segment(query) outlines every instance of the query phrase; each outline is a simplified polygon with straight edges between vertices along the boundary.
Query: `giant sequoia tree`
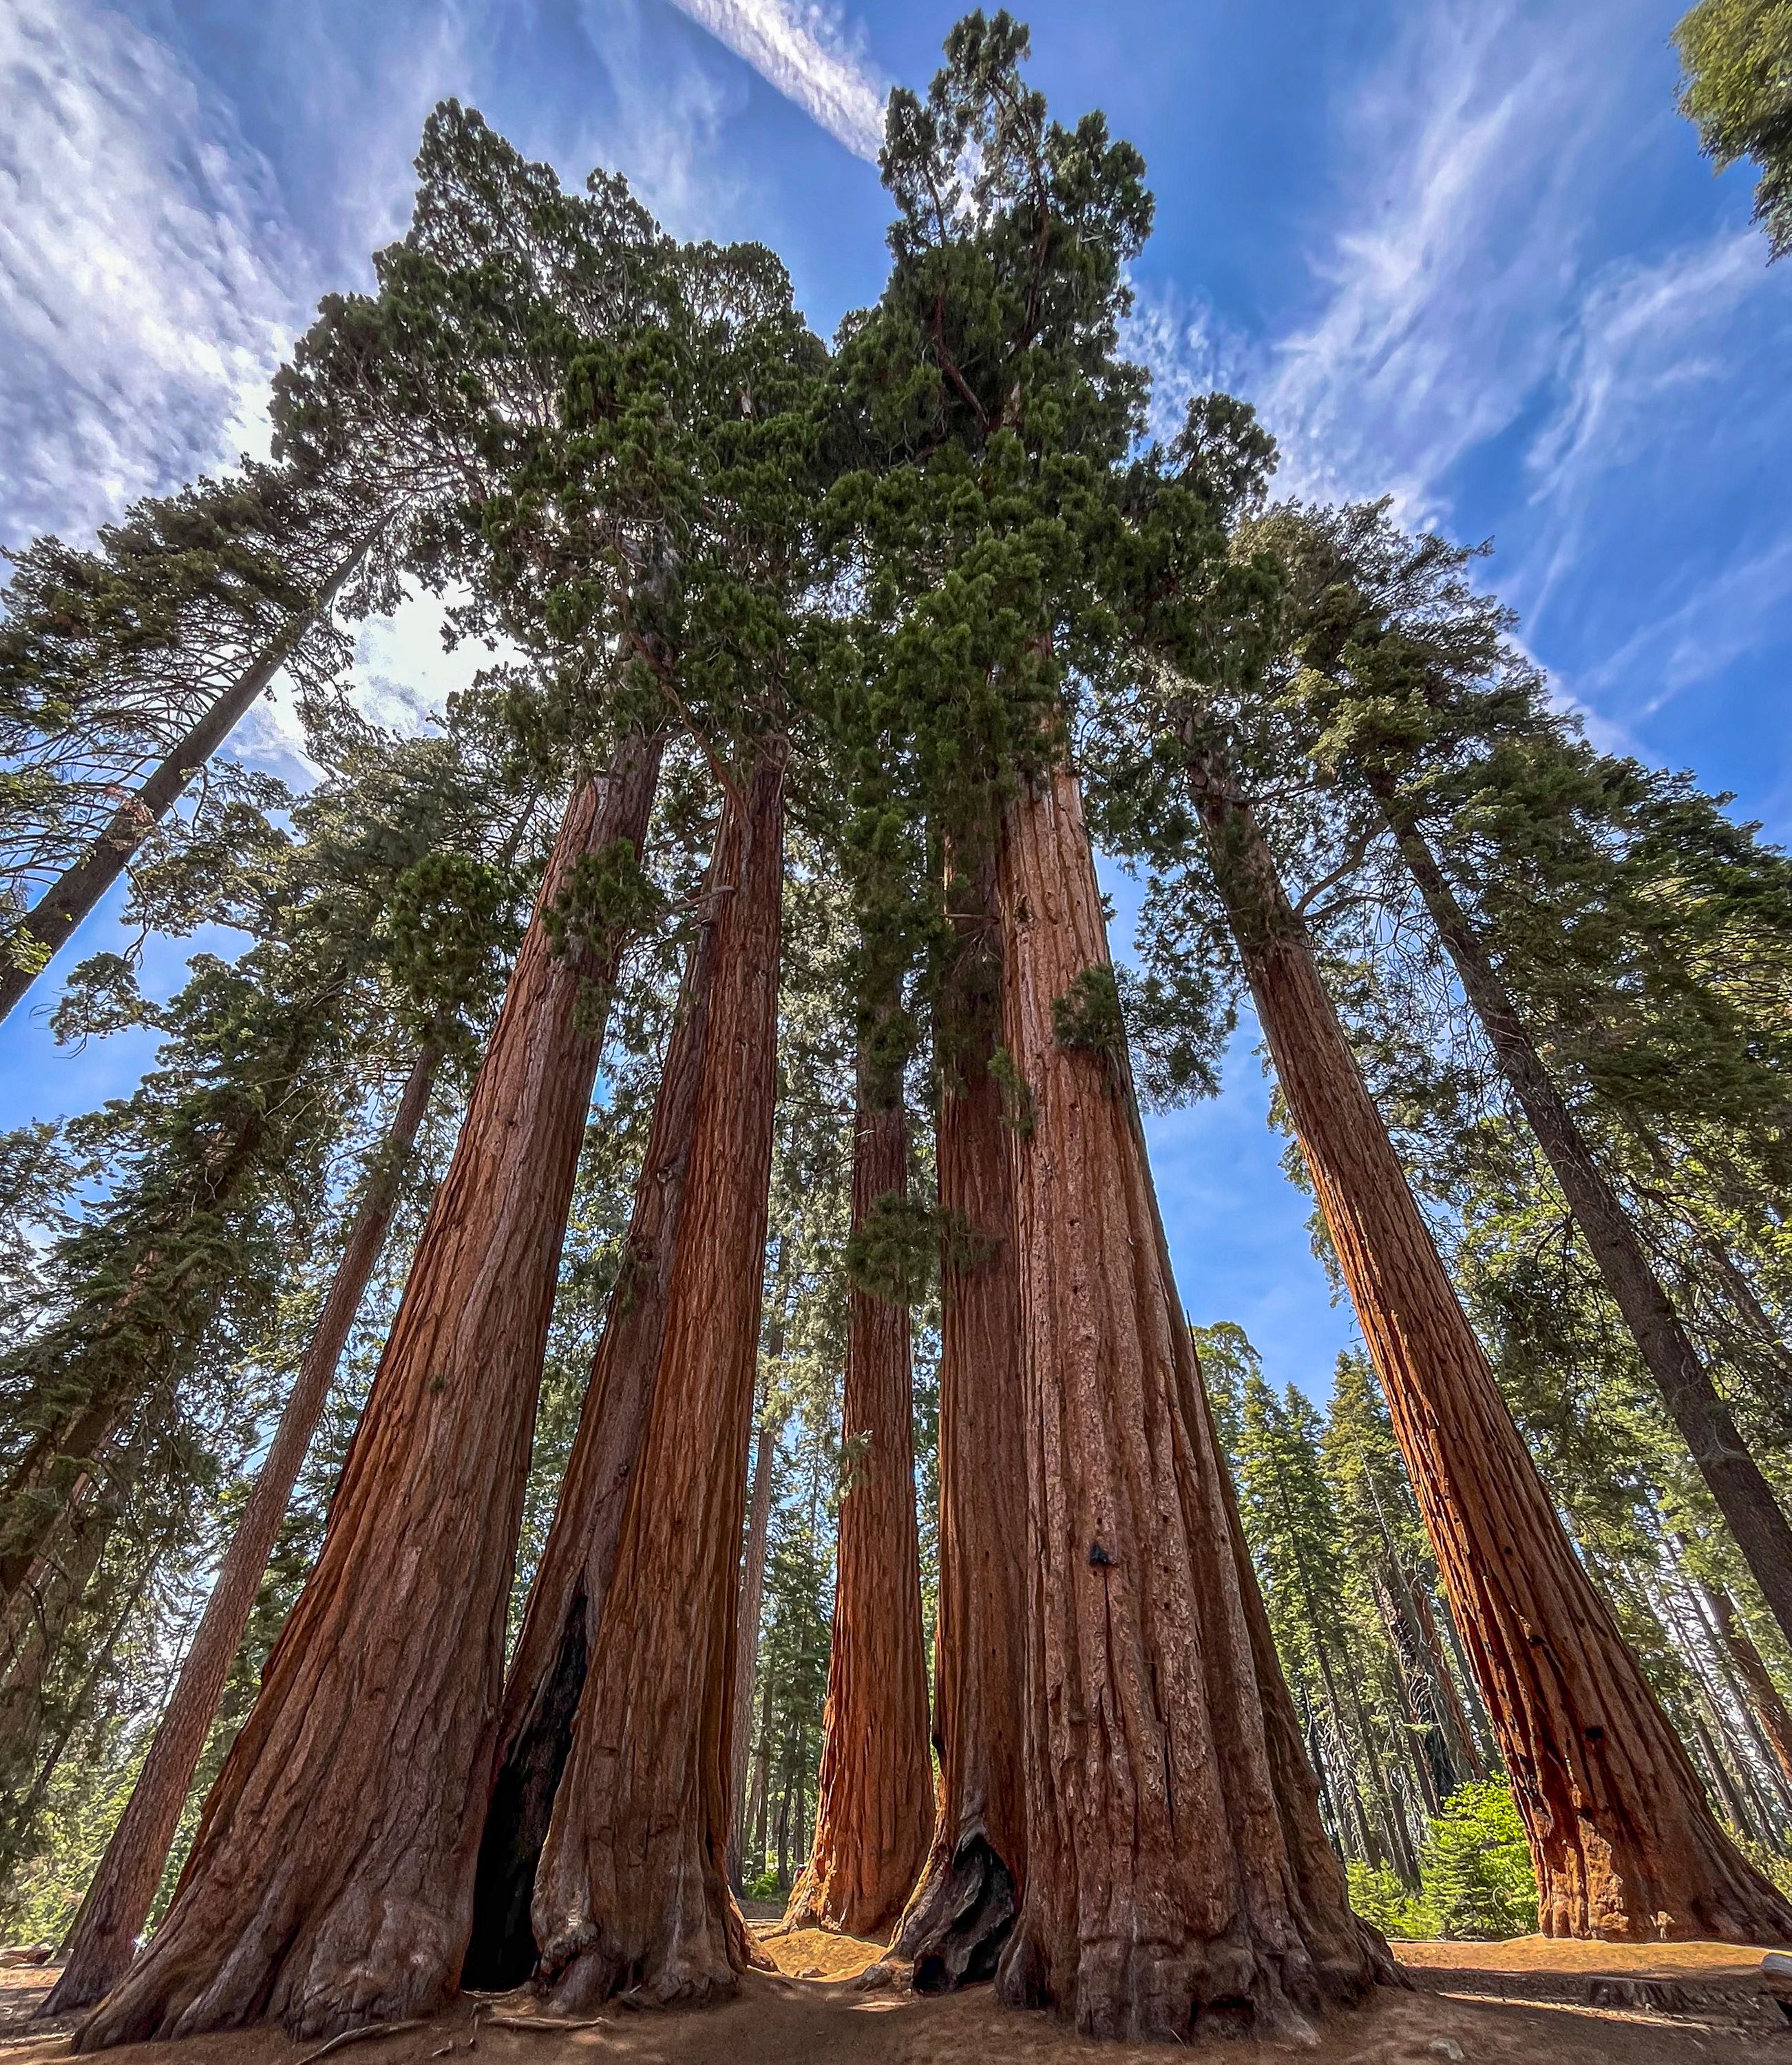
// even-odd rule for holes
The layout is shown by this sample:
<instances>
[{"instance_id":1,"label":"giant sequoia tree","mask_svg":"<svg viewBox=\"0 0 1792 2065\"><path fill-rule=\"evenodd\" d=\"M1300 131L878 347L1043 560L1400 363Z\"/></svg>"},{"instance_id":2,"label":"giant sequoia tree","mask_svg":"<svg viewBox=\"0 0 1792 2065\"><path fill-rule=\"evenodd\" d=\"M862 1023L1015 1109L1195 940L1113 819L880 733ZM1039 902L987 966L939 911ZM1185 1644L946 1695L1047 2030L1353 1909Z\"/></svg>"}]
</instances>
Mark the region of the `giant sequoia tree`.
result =
<instances>
[{"instance_id":1,"label":"giant sequoia tree","mask_svg":"<svg viewBox=\"0 0 1792 2065\"><path fill-rule=\"evenodd\" d=\"M637 746L607 779L585 777L575 790L467 1111L453 1163L437 1195L335 1504L323 1552L269 1663L260 1698L212 1794L179 1894L152 1947L79 2034L85 2049L271 2016L307 2034L439 2003L455 1983L469 1927L478 1821L467 1808L491 1753L508 1592L534 1404L566 1211L601 1041L580 1006L582 986L614 973L596 952L556 956L547 922L582 859L644 836L657 754ZM395 1595L374 1574L399 1573Z\"/></svg>"},{"instance_id":2,"label":"giant sequoia tree","mask_svg":"<svg viewBox=\"0 0 1792 2065\"><path fill-rule=\"evenodd\" d=\"M870 506L894 620L891 662L916 685L917 750L940 784L945 826L989 821L963 791L992 770L1010 797L1001 818L997 879L1003 1038L999 1072L1011 1132L1030 1572L1024 1734L1026 1878L999 1981L1007 1998L1054 2007L1087 2033L1184 2036L1210 2019L1272 2027L1369 1985L1377 1964L1350 1916L1224 1486L1190 1343L1171 1284L1131 1093L1094 864L1060 719L1064 662L1099 665L1103 574L1124 584L1130 569L1109 559L1108 473L1134 430L1138 383L1114 357L1121 265L1150 220L1137 159L1092 116L1066 131L1018 77L1025 34L1004 16L961 24L928 101L894 98L884 169L900 208L892 288L853 341L864 363L903 366L908 422L869 412L869 437L895 427L926 455ZM1177 1832L1196 1822L1215 1833L1197 1852Z\"/></svg>"},{"instance_id":3,"label":"giant sequoia tree","mask_svg":"<svg viewBox=\"0 0 1792 2065\"><path fill-rule=\"evenodd\" d=\"M1500 1069L1538 1140L1643 1360L1782 1632L1792 1640L1792 1530L1614 1186L1543 1054L1483 934L1466 911L1426 830L1428 817L1493 849L1494 873L1547 889L1559 938L1572 927L1585 939L1601 895L1617 895L1660 782L1589 754L1542 702L1540 683L1503 645L1504 615L1462 579L1467 556L1435 539L1405 539L1374 507L1302 523L1285 518L1264 534L1292 548L1295 594L1291 633L1301 659L1292 689L1316 728L1309 748L1326 766L1365 789L1407 867ZM1709 1007L1700 1027L1708 1083L1724 1063L1774 1096L1736 1015ZM1651 962L1636 987L1659 1023L1664 972L1687 953L1669 919L1648 910L1646 891L1629 931L1652 931ZM1786 942L1758 921L1750 944L1755 957L1785 956ZM1676 859L1690 873L1704 860L1683 833ZM1682 1073L1676 1089L1682 1109L1692 1105L1696 1085ZM1758 863L1749 889L1771 891ZM1742 851L1730 859L1736 874L1753 858Z\"/></svg>"},{"instance_id":4,"label":"giant sequoia tree","mask_svg":"<svg viewBox=\"0 0 1792 2065\"><path fill-rule=\"evenodd\" d=\"M1196 748L1188 774L1258 1010L1330 1234L1385 1389L1460 1627L1490 1706L1533 1847L1545 1934L1645 1937L1653 1932L1754 1942L1792 1931L1792 1909L1735 1851L1713 1819L1692 1767L1569 1542L1426 1228L1260 834L1222 757Z\"/></svg>"},{"instance_id":5,"label":"giant sequoia tree","mask_svg":"<svg viewBox=\"0 0 1792 2065\"><path fill-rule=\"evenodd\" d=\"M900 1076L878 1065L873 1049L861 1054L852 1189L854 1243L843 1412L847 1464L839 1506L836 1590L814 1841L809 1863L792 1894L788 1918L795 1925L813 1917L856 1935L885 1933L914 1888L933 1828L933 1805L915 1502L911 1334L904 1226L908 1196L908 1135Z\"/></svg>"},{"instance_id":6,"label":"giant sequoia tree","mask_svg":"<svg viewBox=\"0 0 1792 2065\"><path fill-rule=\"evenodd\" d=\"M126 1568L138 1592L105 1608L120 1628L182 1530L165 1488L196 1380L233 1399L228 1372L311 1225L290 1194L309 1185L347 1214L344 1145L364 1142L415 1062L393 1123L402 1144L439 1059L471 1059L510 902L540 885L309 1576L212 1788L165 1922L77 2037L94 2048L274 2018L318 2033L432 2010L459 1986L529 1981L554 2011L731 1991L754 1960L730 1889L730 1838L800 1866L792 1913L857 1930L896 1926L922 1990L993 1978L1092 2035L1306 2034L1310 2016L1394 1976L1376 1934L1353 1916L1327 1826L1411 1881L1416 1823L1492 1757L1470 1663L1523 1812L1557 1932L1782 1934L1790 1913L1735 1853L1667 1713L1741 1825L1775 1826L1770 1789L1784 1706L1713 1495L1773 1596L1777 1515L1727 1449L1782 1441L1786 1279L1762 1227L1784 1193L1783 869L1703 798L1592 760L1514 693L1500 620L1424 581L1461 564L1424 550L1382 580L1382 516L1258 519L1268 441L1225 398L1199 403L1167 450L1145 434L1146 378L1118 356L1126 273L1151 224L1138 157L1094 114L1070 129L1026 86L1025 33L1007 15L962 22L925 99L897 93L881 170L895 204L889 283L829 353L756 246L679 245L621 180L572 191L446 103L425 134L409 232L379 254L373 293L330 297L276 387L276 471L321 507L378 522L376 562L358 603L403 576L447 592L451 629L508 642L443 737L389 751L390 781L331 779L295 809L293 840L251 810L138 853L133 888L171 926L225 914L258 943L237 970L202 962L140 1103L149 1143L6 1313L0 1574L12 1591L0 1724L70 1670L95 1577ZM26 555L21 653L33 687L13 719L19 882L79 858L99 792L81 756L168 759L199 625L249 624L224 641L216 686L237 689L315 604L336 562L267 549L265 513L197 491L79 560ZM1135 1093L1212 1079L1228 984L1245 976L1389 1405L1345 1371L1324 1439L1213 1331L1211 1394L1172 1279ZM1515 1421L1474 1321L1503 1350L1502 1376L1543 1392L1557 1348L1596 1364L1603 1292L1571 1233L1580 1276L1553 1334L1488 1198L1560 1211L1521 1126L1467 1080L1410 948L1427 911L1705 1478L1676 1451L1640 1488L1580 1499L1600 1443L1521 1406ZM382 1163L140 1788L95 1882L63 2000L118 1976L181 1808L181 1796L395 1193ZM1110 948L1086 812L1183 888L1198 950L1138 985ZM1381 1013L1376 1065L1417 1086L1400 1105L1454 1127L1462 1210L1453 1284L1351 1039ZM916 1454L925 1465L924 1328L911 1331L936 1250L940 1279L939 1788L929 1788ZM83 972L67 1022L120 1023L151 1012L121 964ZM26 1146L8 1251L25 1256L56 1161ZM1321 926L1352 909L1361 974L1343 1016ZM593 1259L560 1276L569 1210L602 1219L613 1283ZM795 1440L772 1432L803 1334L821 1366L805 1378ZM344 813L365 830L326 869L292 871ZM937 1207L911 1194L932 1102ZM609 1047L605 1108L576 1182L594 1081ZM757 1584L777 1601L756 1680ZM1674 1445L1640 1392L1652 1467ZM831 1643L827 1627L830 1505L839 1508ZM765 1417L741 1568L756 1396ZM1620 1528L1649 1544L1646 1567L1609 1553Z\"/></svg>"},{"instance_id":7,"label":"giant sequoia tree","mask_svg":"<svg viewBox=\"0 0 1792 2065\"><path fill-rule=\"evenodd\" d=\"M918 1990L942 1990L993 1975L1025 1882L1026 1829L1022 1751L1029 1578L1017 1546L1026 1538L1024 1420L1010 1155L994 1061L1000 1043L993 856L987 851L977 867L957 870L952 896L950 947L938 1008L940 1095L936 1150L942 1228L940 1390L940 1560L934 1732L940 1768L938 1813L927 1864L900 1926L897 1948L912 1961Z\"/></svg>"}]
</instances>

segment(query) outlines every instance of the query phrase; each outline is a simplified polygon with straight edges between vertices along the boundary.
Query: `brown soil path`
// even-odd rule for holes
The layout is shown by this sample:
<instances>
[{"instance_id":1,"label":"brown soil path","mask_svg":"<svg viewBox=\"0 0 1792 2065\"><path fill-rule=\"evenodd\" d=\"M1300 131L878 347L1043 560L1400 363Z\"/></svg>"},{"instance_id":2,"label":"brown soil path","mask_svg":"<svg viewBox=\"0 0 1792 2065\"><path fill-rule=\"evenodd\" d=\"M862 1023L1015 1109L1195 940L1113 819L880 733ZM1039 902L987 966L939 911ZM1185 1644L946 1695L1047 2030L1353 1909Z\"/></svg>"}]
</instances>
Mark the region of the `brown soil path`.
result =
<instances>
[{"instance_id":1,"label":"brown soil path","mask_svg":"<svg viewBox=\"0 0 1792 2065\"><path fill-rule=\"evenodd\" d=\"M808 1930L764 1942L779 1972L749 1974L737 1999L711 2010L668 2013L611 2009L594 2027L494 2027L491 2015L528 2013L522 1999L464 2002L425 2027L360 2043L334 2055L346 2065L1163 2065L1165 2048L1086 2043L1042 2017L998 2009L986 1986L949 1998L920 1998L886 1986L860 1989L855 1978L881 1955L880 1945ZM1672 2022L1644 2014L1389 1992L1367 2010L1329 2017L1310 2055L1329 2065L1445 2065L1459 2053L1466 2065L1792 2065L1792 2023L1780 2035L1740 2028L1721 2015ZM1514 1971L1592 1969L1707 1979L1757 1966L1733 1946L1670 1945L1644 1965L1648 1946L1564 1946L1535 1938L1507 1945L1400 1945L1400 1956L1412 1965ZM299 2065L316 2050L264 2029L204 2037L176 2046L131 2046L111 2055L122 2065ZM0 2060L11 2065L47 2065L67 2055L66 2035L26 2032L19 2025L47 1990L53 1971L0 1970ZM1270 2065L1294 2055L1288 2047L1229 2043L1213 2048L1216 2065ZM1600 1954L1585 1965L1563 1949Z\"/></svg>"}]
</instances>

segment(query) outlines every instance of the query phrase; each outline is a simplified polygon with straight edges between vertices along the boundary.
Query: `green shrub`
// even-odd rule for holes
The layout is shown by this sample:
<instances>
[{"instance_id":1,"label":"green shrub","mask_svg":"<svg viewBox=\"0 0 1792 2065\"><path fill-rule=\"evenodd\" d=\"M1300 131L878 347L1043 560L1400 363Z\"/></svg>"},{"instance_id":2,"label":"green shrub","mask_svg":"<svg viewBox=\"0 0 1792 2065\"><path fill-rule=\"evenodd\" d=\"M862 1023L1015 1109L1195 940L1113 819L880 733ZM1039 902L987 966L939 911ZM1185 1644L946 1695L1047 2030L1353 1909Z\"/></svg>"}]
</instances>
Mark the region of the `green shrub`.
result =
<instances>
[{"instance_id":1,"label":"green shrub","mask_svg":"<svg viewBox=\"0 0 1792 2065\"><path fill-rule=\"evenodd\" d=\"M1538 1924L1538 1904L1531 1860L1524 1829L1506 1780L1467 1784L1451 1795L1433 1823L1421 1861L1422 1888L1418 1902L1429 1934L1441 1938L1495 1941L1535 1932Z\"/></svg>"},{"instance_id":2,"label":"green shrub","mask_svg":"<svg viewBox=\"0 0 1792 2065\"><path fill-rule=\"evenodd\" d=\"M768 1869L746 1885L746 1897L758 1901L777 1901L783 1896L775 1870Z\"/></svg>"},{"instance_id":3,"label":"green shrub","mask_svg":"<svg viewBox=\"0 0 1792 2065\"><path fill-rule=\"evenodd\" d=\"M1418 1899L1390 1868L1353 1860L1346 1864L1350 1902L1354 1911L1390 1939L1413 1939L1426 1934L1426 1918Z\"/></svg>"}]
</instances>

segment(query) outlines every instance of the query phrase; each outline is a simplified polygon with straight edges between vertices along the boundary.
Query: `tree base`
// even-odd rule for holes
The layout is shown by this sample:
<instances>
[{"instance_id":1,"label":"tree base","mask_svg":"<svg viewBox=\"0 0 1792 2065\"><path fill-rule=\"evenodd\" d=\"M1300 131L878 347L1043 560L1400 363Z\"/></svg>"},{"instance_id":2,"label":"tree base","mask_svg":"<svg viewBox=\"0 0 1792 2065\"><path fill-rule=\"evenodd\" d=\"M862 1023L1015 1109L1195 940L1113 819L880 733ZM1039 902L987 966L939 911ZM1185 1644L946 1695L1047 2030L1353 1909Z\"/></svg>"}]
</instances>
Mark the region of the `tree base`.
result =
<instances>
[{"instance_id":1,"label":"tree base","mask_svg":"<svg viewBox=\"0 0 1792 2065\"><path fill-rule=\"evenodd\" d=\"M178 1942L160 1938L71 2039L73 2051L84 2055L126 2043L180 2039L273 2019L294 2039L328 2038L364 2024L426 2018L447 2006L454 1990L443 1976L458 1965L458 1929L447 1916L415 1902L378 1902L356 1891L344 1897L319 1931L297 1942L283 1962L241 1952L262 1950L277 1922L263 1910L269 1927L246 1934L237 1954L220 1954L215 1939L200 1939L189 1960Z\"/></svg>"},{"instance_id":2,"label":"tree base","mask_svg":"<svg viewBox=\"0 0 1792 2065\"><path fill-rule=\"evenodd\" d=\"M1358 2005L1380 1982L1399 1985L1390 1957L1374 1931L1363 1928L1359 1955L1322 1966L1299 1949L1279 1955L1260 1950L1240 1937L1174 1945L1098 1940L1078 1945L1072 1970L1054 1973L1048 1950L1023 1924L1010 1938L997 1974L997 1997L1006 2006L1048 2011L1086 2038L1106 2040L1187 2042L1210 2035L1276 2040L1309 2047L1317 2039L1316 2019L1326 2006Z\"/></svg>"},{"instance_id":3,"label":"tree base","mask_svg":"<svg viewBox=\"0 0 1792 2065\"><path fill-rule=\"evenodd\" d=\"M776 1969L755 1943L731 1894L719 1919L708 1919L686 1932L677 1932L649 1956L630 1956L599 1929L589 1929L548 1944L531 1988L551 2014L558 2016L582 2015L616 1999L632 2006L698 2006L731 1998L738 1990L739 1975L743 1970Z\"/></svg>"},{"instance_id":4,"label":"tree base","mask_svg":"<svg viewBox=\"0 0 1792 2065\"><path fill-rule=\"evenodd\" d=\"M943 1993L993 1978L1020 1909L1012 1873L980 1829L961 1837L951 1851L936 1849L900 1922L892 1949L912 1966L911 1985L917 1994Z\"/></svg>"}]
</instances>

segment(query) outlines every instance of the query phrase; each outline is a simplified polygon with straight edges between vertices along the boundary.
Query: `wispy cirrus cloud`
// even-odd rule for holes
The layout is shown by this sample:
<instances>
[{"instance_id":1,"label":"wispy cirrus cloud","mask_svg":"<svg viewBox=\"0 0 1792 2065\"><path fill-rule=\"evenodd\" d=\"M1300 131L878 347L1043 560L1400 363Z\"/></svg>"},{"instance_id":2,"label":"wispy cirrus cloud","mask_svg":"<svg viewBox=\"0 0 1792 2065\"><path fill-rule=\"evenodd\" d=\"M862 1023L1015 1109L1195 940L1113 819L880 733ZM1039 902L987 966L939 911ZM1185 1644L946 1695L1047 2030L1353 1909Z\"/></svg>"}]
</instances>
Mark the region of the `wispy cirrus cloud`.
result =
<instances>
[{"instance_id":1,"label":"wispy cirrus cloud","mask_svg":"<svg viewBox=\"0 0 1792 2065\"><path fill-rule=\"evenodd\" d=\"M1328 187L1308 234L1313 293L1309 311L1278 334L1236 335L1197 300L1160 291L1142 300L1129 341L1168 398L1212 382L1249 395L1279 438L1282 491L1323 499L1390 495L1402 519L1475 536L1495 527L1500 554L1487 569L1598 735L1645 753L1656 713L1786 636L1792 515L1773 480L1792 448L1792 398L1780 374L1792 346L1792 281L1768 269L1762 240L1734 221L1662 240L1643 180L1659 177L1664 135L1676 121L1659 46L1628 0L1594 0L1567 14L1523 0L1442 1L1410 19L1374 71L1349 79Z\"/></svg>"},{"instance_id":2,"label":"wispy cirrus cloud","mask_svg":"<svg viewBox=\"0 0 1792 2065\"><path fill-rule=\"evenodd\" d=\"M163 45L98 0L10 0L0 22L0 539L16 544L41 527L81 531L114 514L127 499L224 463L259 442L267 380L302 312L306 265L271 183L229 122Z\"/></svg>"},{"instance_id":3,"label":"wispy cirrus cloud","mask_svg":"<svg viewBox=\"0 0 1792 2065\"><path fill-rule=\"evenodd\" d=\"M837 17L818 7L793 5L791 0L672 0L674 5L734 52L855 155L874 163L883 142L884 93L841 36Z\"/></svg>"}]
</instances>

